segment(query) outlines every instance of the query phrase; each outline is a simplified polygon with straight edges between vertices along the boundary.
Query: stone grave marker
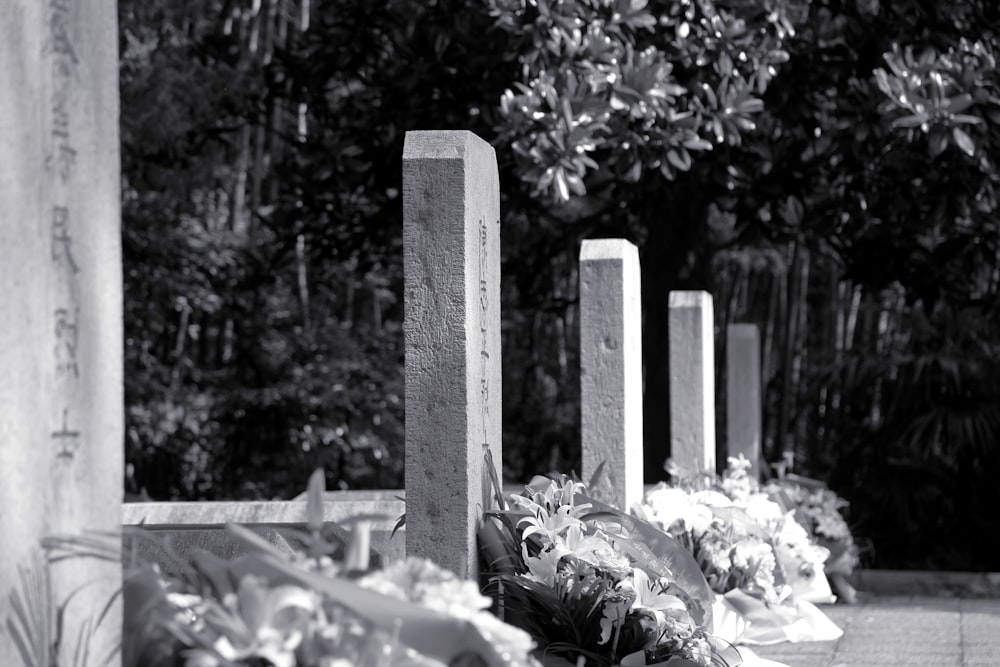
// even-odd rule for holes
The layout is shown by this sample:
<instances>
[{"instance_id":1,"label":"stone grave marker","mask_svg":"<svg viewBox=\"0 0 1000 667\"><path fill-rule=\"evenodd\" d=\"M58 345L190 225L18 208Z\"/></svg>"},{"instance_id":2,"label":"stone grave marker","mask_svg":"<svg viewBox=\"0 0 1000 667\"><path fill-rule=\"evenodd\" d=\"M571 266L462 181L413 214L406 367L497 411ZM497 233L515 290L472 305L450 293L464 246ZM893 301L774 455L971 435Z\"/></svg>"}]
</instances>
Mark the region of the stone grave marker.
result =
<instances>
[{"instance_id":1,"label":"stone grave marker","mask_svg":"<svg viewBox=\"0 0 1000 667\"><path fill-rule=\"evenodd\" d=\"M703 291L672 291L669 295L669 334L671 457L676 464L691 473L706 471L715 472L716 463L715 450L716 442L714 392L714 329L713 302L710 294Z\"/></svg>"},{"instance_id":2,"label":"stone grave marker","mask_svg":"<svg viewBox=\"0 0 1000 667\"><path fill-rule=\"evenodd\" d=\"M625 239L583 240L580 253L580 331L582 480L587 482L599 465L604 464L602 471L614 495L609 500L625 511L643 498L643 460L641 310L639 259L637 247Z\"/></svg>"},{"instance_id":3,"label":"stone grave marker","mask_svg":"<svg viewBox=\"0 0 1000 667\"><path fill-rule=\"evenodd\" d=\"M476 532L482 511L490 508L491 490L485 457L489 453L498 480L501 474L502 449L501 435L499 181L494 149L487 143L468 131L408 131L403 152L405 396L406 553L431 559L462 577L475 577L478 570Z\"/></svg>"},{"instance_id":4,"label":"stone grave marker","mask_svg":"<svg viewBox=\"0 0 1000 667\"><path fill-rule=\"evenodd\" d=\"M120 542L120 507L123 494L122 277L120 238L119 112L116 4L112 0L72 1L3 0L0 4L0 308L0 538L0 654L5 665L77 665L120 664L121 618L119 591L122 583L121 562L81 557L50 564L40 542L45 537L108 530L111 548ZM64 623L60 634L55 611L65 605ZM98 625L98 615L112 599L110 611Z\"/></svg>"},{"instance_id":5,"label":"stone grave marker","mask_svg":"<svg viewBox=\"0 0 1000 667\"><path fill-rule=\"evenodd\" d=\"M755 324L730 324L727 328L726 359L727 452L727 456L735 457L741 454L752 463L752 474L759 478L761 473L761 419L762 421L760 346L759 330Z\"/></svg>"}]
</instances>

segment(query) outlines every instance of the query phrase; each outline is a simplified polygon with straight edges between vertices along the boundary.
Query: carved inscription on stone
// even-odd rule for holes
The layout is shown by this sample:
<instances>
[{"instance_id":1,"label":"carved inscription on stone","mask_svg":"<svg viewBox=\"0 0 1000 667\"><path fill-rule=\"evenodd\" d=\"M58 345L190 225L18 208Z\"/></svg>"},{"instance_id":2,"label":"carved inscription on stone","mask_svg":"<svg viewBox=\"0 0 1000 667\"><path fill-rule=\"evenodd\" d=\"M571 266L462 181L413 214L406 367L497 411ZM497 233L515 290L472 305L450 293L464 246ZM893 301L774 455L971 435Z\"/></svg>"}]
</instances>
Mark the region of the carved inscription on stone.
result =
<instances>
[{"instance_id":1,"label":"carved inscription on stone","mask_svg":"<svg viewBox=\"0 0 1000 667\"><path fill-rule=\"evenodd\" d=\"M49 0L47 8L46 39L44 53L51 76L49 97L47 147L44 159L51 196L51 211L47 223L50 242L50 256L56 276L53 294L53 364L55 372L56 423L51 430L57 461L72 462L84 435L69 425L76 397L80 392L81 368L78 355L81 341L79 290L76 277L82 272L73 247L74 217L72 204L77 151L74 145L73 96L78 85L78 68L80 63L74 41L74 16L77 12L70 0Z\"/></svg>"}]
</instances>

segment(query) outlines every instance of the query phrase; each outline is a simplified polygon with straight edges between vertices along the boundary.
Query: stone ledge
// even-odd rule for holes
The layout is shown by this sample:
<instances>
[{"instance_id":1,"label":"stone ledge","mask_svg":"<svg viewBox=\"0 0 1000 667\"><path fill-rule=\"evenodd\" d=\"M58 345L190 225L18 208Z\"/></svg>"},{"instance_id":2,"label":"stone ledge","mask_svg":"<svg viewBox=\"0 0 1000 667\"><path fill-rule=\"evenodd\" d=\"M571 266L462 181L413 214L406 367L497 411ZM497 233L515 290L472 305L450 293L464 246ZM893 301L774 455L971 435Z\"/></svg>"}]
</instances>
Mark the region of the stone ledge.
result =
<instances>
[{"instance_id":1,"label":"stone ledge","mask_svg":"<svg viewBox=\"0 0 1000 667\"><path fill-rule=\"evenodd\" d=\"M126 503L122 505L122 525L144 525L150 528L186 528L220 526L231 523L278 526L292 524L304 524L306 520L306 502L302 500L287 501L222 501ZM324 498L323 517L326 522L344 523L359 516L377 518L372 523L393 525L399 516L405 512L405 502L392 497L384 498L352 494L334 499Z\"/></svg>"},{"instance_id":2,"label":"stone ledge","mask_svg":"<svg viewBox=\"0 0 1000 667\"><path fill-rule=\"evenodd\" d=\"M851 583L862 594L870 594L878 596L900 595L907 596L923 596L1000 599L1000 573L954 572L950 571L884 570L856 570L850 578Z\"/></svg>"},{"instance_id":3,"label":"stone ledge","mask_svg":"<svg viewBox=\"0 0 1000 667\"><path fill-rule=\"evenodd\" d=\"M250 528L284 551L296 547L285 529L305 528L307 504L305 500L287 501L223 501L126 503L122 505L122 524L126 526L140 526L162 537L169 537L179 551L185 555L195 548L211 551L221 557L231 557L239 551L222 528L228 523L237 523ZM405 511L405 502L396 498L400 491L330 492L324 496L323 510L324 522L334 525L340 534L353 518L365 517L370 520L371 529L370 548L380 556L380 562L387 563L405 558L405 525L393 534L396 522ZM163 557L157 552L153 559L163 564Z\"/></svg>"}]
</instances>

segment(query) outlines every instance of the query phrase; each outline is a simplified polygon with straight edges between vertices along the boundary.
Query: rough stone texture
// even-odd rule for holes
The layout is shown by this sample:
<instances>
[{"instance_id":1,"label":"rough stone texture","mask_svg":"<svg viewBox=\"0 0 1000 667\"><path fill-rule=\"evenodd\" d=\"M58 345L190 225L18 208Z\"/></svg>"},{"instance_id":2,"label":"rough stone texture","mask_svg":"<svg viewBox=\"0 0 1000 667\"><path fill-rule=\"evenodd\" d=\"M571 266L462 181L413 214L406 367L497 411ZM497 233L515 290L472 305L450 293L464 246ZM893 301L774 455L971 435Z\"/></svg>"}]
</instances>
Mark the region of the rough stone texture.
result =
<instances>
[{"instance_id":1,"label":"rough stone texture","mask_svg":"<svg viewBox=\"0 0 1000 667\"><path fill-rule=\"evenodd\" d=\"M838 641L786 644L752 648L758 655L796 667L980 667L1000 665L1000 599L979 600L918 597L868 597L862 596L862 604L825 606L821 609L846 632Z\"/></svg>"},{"instance_id":2,"label":"rough stone texture","mask_svg":"<svg viewBox=\"0 0 1000 667\"><path fill-rule=\"evenodd\" d=\"M761 421L762 417L761 388L760 341L758 327L753 324L730 324L727 328L726 365L727 447L727 457L745 456L753 465L752 472L759 478L762 470L761 447Z\"/></svg>"},{"instance_id":3,"label":"rough stone texture","mask_svg":"<svg viewBox=\"0 0 1000 667\"><path fill-rule=\"evenodd\" d=\"M580 252L580 330L582 479L587 482L600 464L604 463L603 471L612 489L612 500L619 508L626 509L641 501L643 493L641 303L639 260L637 247L623 239L584 240Z\"/></svg>"},{"instance_id":4,"label":"rough stone texture","mask_svg":"<svg viewBox=\"0 0 1000 667\"><path fill-rule=\"evenodd\" d=\"M690 472L715 471L716 465L715 448L714 346L713 303L711 294L703 291L674 291L669 294L669 344L671 457L675 463Z\"/></svg>"},{"instance_id":5,"label":"rough stone texture","mask_svg":"<svg viewBox=\"0 0 1000 667\"><path fill-rule=\"evenodd\" d=\"M405 424L408 554L430 558L464 578L477 576L476 532L482 511L492 504L484 453L489 451L499 479L502 456L501 438L499 181L494 151L490 145L467 131L419 131L406 134L403 158L404 257L404 312L406 399Z\"/></svg>"},{"instance_id":6,"label":"rough stone texture","mask_svg":"<svg viewBox=\"0 0 1000 667\"><path fill-rule=\"evenodd\" d=\"M42 536L95 530L118 531L123 488L122 301L117 33L116 4L110 0L76 3L4 0L0 6L0 318L0 525L3 556L0 560L0 654L9 665L24 661L8 627L14 595L26 596L23 572L51 582L50 594L41 583L35 590L50 613L80 587L67 606L59 656L49 656L40 627L27 629L44 647L26 661L35 664L82 664L73 654L86 648L90 664L118 664L117 647L122 635L119 601L91 635L81 631L83 623L94 620L121 585L121 564L77 557L48 567L38 544ZM52 620L43 613L33 620L43 625Z\"/></svg>"}]
</instances>

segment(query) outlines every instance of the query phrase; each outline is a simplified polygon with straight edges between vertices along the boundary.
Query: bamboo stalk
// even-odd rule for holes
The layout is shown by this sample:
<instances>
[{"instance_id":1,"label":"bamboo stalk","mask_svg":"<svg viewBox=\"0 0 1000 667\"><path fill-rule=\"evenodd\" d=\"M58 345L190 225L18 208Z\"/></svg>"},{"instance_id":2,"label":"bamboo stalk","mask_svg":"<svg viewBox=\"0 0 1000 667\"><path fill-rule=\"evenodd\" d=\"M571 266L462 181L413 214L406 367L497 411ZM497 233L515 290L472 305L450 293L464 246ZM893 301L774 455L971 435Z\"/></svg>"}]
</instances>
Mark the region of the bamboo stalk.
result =
<instances>
[{"instance_id":1,"label":"bamboo stalk","mask_svg":"<svg viewBox=\"0 0 1000 667\"><path fill-rule=\"evenodd\" d=\"M776 328L779 315L780 303L778 280L777 276L773 271L769 274L768 287L769 300L765 322L764 343L762 351L762 367L767 378L772 377L775 373L773 357L776 344Z\"/></svg>"},{"instance_id":2,"label":"bamboo stalk","mask_svg":"<svg viewBox=\"0 0 1000 667\"><path fill-rule=\"evenodd\" d=\"M785 325L782 346L782 378L778 422L780 445L783 453L789 450L790 439L788 425L791 406L791 388L793 368L795 325L797 321L797 309L798 303L794 293L797 285L797 280L785 278L782 293L785 317L781 319ZM795 276L799 261L799 243L793 240L790 244L791 256L791 274Z\"/></svg>"},{"instance_id":3,"label":"bamboo stalk","mask_svg":"<svg viewBox=\"0 0 1000 667\"><path fill-rule=\"evenodd\" d=\"M239 155L236 166L230 217L230 228L239 235L245 235L248 230L248 217L246 197L247 175L250 167L249 163L250 147L250 124L245 124L240 128L239 147Z\"/></svg>"},{"instance_id":4,"label":"bamboo stalk","mask_svg":"<svg viewBox=\"0 0 1000 667\"><path fill-rule=\"evenodd\" d=\"M263 65L269 65L272 59L275 42L275 37L278 19L277 14L277 4L276 0L266 0L266 8L263 38L262 61Z\"/></svg>"},{"instance_id":5,"label":"bamboo stalk","mask_svg":"<svg viewBox=\"0 0 1000 667\"><path fill-rule=\"evenodd\" d=\"M817 438L824 453L828 453L832 443L836 441L836 430L830 422L835 414L839 403L841 386L839 339L840 323L843 317L839 271L836 262L830 261L827 290L830 304L826 312L828 325L825 329L826 337L824 344L824 361L831 363L830 372L826 375L821 392L819 423Z\"/></svg>"},{"instance_id":6,"label":"bamboo stalk","mask_svg":"<svg viewBox=\"0 0 1000 667\"><path fill-rule=\"evenodd\" d=\"M296 249L297 277L302 323L304 329L307 333L311 330L310 313L310 301L307 270L305 236L299 233L296 240Z\"/></svg>"},{"instance_id":7,"label":"bamboo stalk","mask_svg":"<svg viewBox=\"0 0 1000 667\"><path fill-rule=\"evenodd\" d=\"M805 435L806 425L806 412L800 409L800 405L809 403L808 396L803 396L809 387L803 387L802 377L803 369L806 365L808 356L808 299L811 257L808 247L802 247L800 255L800 268L796 277L798 282L796 304L797 313L794 344L795 354L793 364L792 387L796 388L792 396L792 410L795 440L792 447L805 450L807 460L812 460L815 452Z\"/></svg>"},{"instance_id":8,"label":"bamboo stalk","mask_svg":"<svg viewBox=\"0 0 1000 667\"><path fill-rule=\"evenodd\" d=\"M277 19L277 28L276 43L279 49L287 47L289 19L289 13L287 5L288 0L279 0L276 11Z\"/></svg>"},{"instance_id":9,"label":"bamboo stalk","mask_svg":"<svg viewBox=\"0 0 1000 667\"><path fill-rule=\"evenodd\" d=\"M264 203L262 199L262 185L264 177L264 162L266 133L263 123L259 122L254 129L252 176L251 187L251 208L250 213L247 217L247 226L248 232L252 230L254 221L254 215Z\"/></svg>"},{"instance_id":10,"label":"bamboo stalk","mask_svg":"<svg viewBox=\"0 0 1000 667\"><path fill-rule=\"evenodd\" d=\"M251 23L249 42L249 50L251 54L257 54L260 44L260 24L261 4L262 0L254 0L251 9L250 23Z\"/></svg>"},{"instance_id":11,"label":"bamboo stalk","mask_svg":"<svg viewBox=\"0 0 1000 667\"><path fill-rule=\"evenodd\" d=\"M370 287L369 292L371 296L373 323L373 328L377 331L381 331L383 324L381 301L381 295L376 287Z\"/></svg>"},{"instance_id":12,"label":"bamboo stalk","mask_svg":"<svg viewBox=\"0 0 1000 667\"><path fill-rule=\"evenodd\" d=\"M284 139L283 140L284 99L276 97L273 101L268 137L270 148L268 158L268 164L272 166L280 164L283 157ZM278 199L280 192L280 180L269 173L267 177L268 181L268 198L266 203L272 203Z\"/></svg>"},{"instance_id":13,"label":"bamboo stalk","mask_svg":"<svg viewBox=\"0 0 1000 667\"><path fill-rule=\"evenodd\" d=\"M852 299L849 312L846 323L844 341L844 348L847 352L853 349L857 323L861 309L862 295L862 288L859 284L852 287Z\"/></svg>"},{"instance_id":14,"label":"bamboo stalk","mask_svg":"<svg viewBox=\"0 0 1000 667\"><path fill-rule=\"evenodd\" d=\"M234 329L234 322L232 318L226 317L222 330L219 336L220 341L217 360L217 365L222 366L229 363L232 359L233 353Z\"/></svg>"},{"instance_id":15,"label":"bamboo stalk","mask_svg":"<svg viewBox=\"0 0 1000 667\"><path fill-rule=\"evenodd\" d=\"M301 0L299 19L299 28L301 32L306 32L310 26L310 12L311 14L310 0Z\"/></svg>"},{"instance_id":16,"label":"bamboo stalk","mask_svg":"<svg viewBox=\"0 0 1000 667\"><path fill-rule=\"evenodd\" d=\"M170 383L171 391L176 390L180 379L181 360L184 352L192 310L186 298L181 297L178 301L178 308L180 312L180 318L172 352L173 361L170 374L171 378Z\"/></svg>"},{"instance_id":17,"label":"bamboo stalk","mask_svg":"<svg viewBox=\"0 0 1000 667\"><path fill-rule=\"evenodd\" d=\"M346 282L347 295L345 301L345 322L350 330L353 332L355 328L355 319L354 314L356 295L356 283L352 275L348 275L348 279Z\"/></svg>"}]
</instances>

